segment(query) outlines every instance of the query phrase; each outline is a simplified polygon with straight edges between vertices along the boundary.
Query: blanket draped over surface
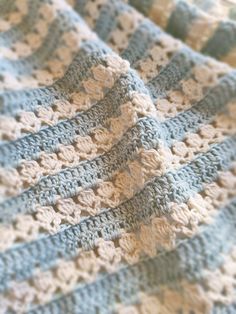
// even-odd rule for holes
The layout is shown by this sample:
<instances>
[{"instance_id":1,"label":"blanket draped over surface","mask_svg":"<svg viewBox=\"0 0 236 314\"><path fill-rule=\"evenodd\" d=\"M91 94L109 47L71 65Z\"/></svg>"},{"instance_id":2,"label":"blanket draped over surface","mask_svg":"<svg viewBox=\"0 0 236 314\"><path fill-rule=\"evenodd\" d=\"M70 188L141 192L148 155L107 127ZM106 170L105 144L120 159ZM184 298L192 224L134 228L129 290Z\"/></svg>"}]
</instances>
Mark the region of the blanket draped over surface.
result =
<instances>
[{"instance_id":1,"label":"blanket draped over surface","mask_svg":"<svg viewBox=\"0 0 236 314\"><path fill-rule=\"evenodd\" d=\"M236 69L236 3L232 0L73 0L0 0L0 313L95 314L205 314L236 313Z\"/></svg>"}]
</instances>

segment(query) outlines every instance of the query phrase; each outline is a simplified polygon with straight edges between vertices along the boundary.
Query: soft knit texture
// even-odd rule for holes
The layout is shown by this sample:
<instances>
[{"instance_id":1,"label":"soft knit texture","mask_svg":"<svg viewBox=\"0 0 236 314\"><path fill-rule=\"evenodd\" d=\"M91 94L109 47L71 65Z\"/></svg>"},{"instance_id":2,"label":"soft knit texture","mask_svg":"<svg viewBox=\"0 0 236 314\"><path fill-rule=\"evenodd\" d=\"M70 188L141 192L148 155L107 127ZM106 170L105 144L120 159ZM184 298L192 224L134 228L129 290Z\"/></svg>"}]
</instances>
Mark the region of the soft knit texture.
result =
<instances>
[{"instance_id":1,"label":"soft knit texture","mask_svg":"<svg viewBox=\"0 0 236 314\"><path fill-rule=\"evenodd\" d=\"M110 0L0 0L0 195L0 313L30 313L93 314L97 313L142 314L181 314L236 313L236 71L233 67L236 63L236 23L234 19L234 6L220 1L133 0L128 1Z\"/></svg>"}]
</instances>

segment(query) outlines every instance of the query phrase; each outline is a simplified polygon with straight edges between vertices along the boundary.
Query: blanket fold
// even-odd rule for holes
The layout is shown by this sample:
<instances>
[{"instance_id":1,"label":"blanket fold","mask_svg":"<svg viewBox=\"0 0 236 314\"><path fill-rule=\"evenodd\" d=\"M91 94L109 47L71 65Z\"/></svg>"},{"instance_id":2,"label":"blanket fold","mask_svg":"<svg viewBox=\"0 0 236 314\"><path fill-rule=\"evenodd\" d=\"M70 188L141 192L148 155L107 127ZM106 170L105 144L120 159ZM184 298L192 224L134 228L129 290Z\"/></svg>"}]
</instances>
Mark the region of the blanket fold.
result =
<instances>
[{"instance_id":1,"label":"blanket fold","mask_svg":"<svg viewBox=\"0 0 236 314\"><path fill-rule=\"evenodd\" d=\"M0 0L0 313L107 314L201 314L236 313L236 69L236 37L235 6L232 1L166 0L73 0Z\"/></svg>"}]
</instances>

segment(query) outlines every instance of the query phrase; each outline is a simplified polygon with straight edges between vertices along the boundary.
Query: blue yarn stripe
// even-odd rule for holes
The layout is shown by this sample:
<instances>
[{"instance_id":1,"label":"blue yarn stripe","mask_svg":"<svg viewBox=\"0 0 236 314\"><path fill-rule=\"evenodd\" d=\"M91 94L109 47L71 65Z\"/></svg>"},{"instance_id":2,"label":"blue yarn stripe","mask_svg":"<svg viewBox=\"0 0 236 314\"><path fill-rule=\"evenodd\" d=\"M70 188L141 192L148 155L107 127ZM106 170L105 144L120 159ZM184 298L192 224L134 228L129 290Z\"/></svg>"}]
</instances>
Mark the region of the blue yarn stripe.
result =
<instances>
[{"instance_id":1,"label":"blue yarn stripe","mask_svg":"<svg viewBox=\"0 0 236 314\"><path fill-rule=\"evenodd\" d=\"M212 37L207 41L206 45L202 48L201 52L212 56L218 59L219 59L226 55L234 48L236 47L236 26L235 22L227 21L221 21L218 26L218 27Z\"/></svg>"},{"instance_id":2,"label":"blue yarn stripe","mask_svg":"<svg viewBox=\"0 0 236 314\"><path fill-rule=\"evenodd\" d=\"M225 110L225 106L236 97L236 72L234 71L224 76L220 81L219 84L210 89L206 95L198 102L189 109L183 112L172 118L167 120L162 123L163 130L166 135L165 139L167 142L171 142L174 140L178 140L182 139L186 132L194 132L198 129L200 125L213 120L216 114Z\"/></svg>"},{"instance_id":3,"label":"blue yarn stripe","mask_svg":"<svg viewBox=\"0 0 236 314\"><path fill-rule=\"evenodd\" d=\"M38 158L41 151L52 152L58 149L59 144L69 144L72 142L76 135L86 135L90 131L96 127L104 125L108 118L120 116L120 106L130 99L130 91L137 91L147 94L147 92L142 81L137 79L137 77L133 71L130 71L129 73L120 77L114 85L107 93L103 99L86 111L78 114L72 119L65 120L51 127L48 127L35 134L31 134L17 140L0 146L0 165L5 166L16 165L23 159L29 160Z\"/></svg>"},{"instance_id":4,"label":"blue yarn stripe","mask_svg":"<svg viewBox=\"0 0 236 314\"><path fill-rule=\"evenodd\" d=\"M157 97L161 95L166 91L170 90L178 84L180 80L182 80L191 70L195 65L202 63L204 59L198 54L185 47L180 51L179 51L172 57L170 61L166 66L161 69L160 73L146 84L147 88L150 90L153 97Z\"/></svg>"},{"instance_id":5,"label":"blue yarn stripe","mask_svg":"<svg viewBox=\"0 0 236 314\"><path fill-rule=\"evenodd\" d=\"M11 219L16 213L34 212L34 209L37 203L44 205L56 204L55 203L59 194L63 198L75 196L81 187L86 188L97 183L98 179L106 180L112 177L115 172L123 167L136 156L137 148L143 148L148 149L158 147L159 141L163 135L160 132L158 125L153 124L153 120L143 120L128 132L125 135L119 143L113 146L111 150L105 154L97 157L93 160L80 163L77 167L69 168L61 171L54 175L43 177L36 185L16 196L9 199L0 204L0 212L1 216L0 221ZM234 147L227 152L230 154L234 151ZM153 133L153 126L157 127ZM232 140L233 144L235 140L233 136Z\"/></svg>"},{"instance_id":6,"label":"blue yarn stripe","mask_svg":"<svg viewBox=\"0 0 236 314\"><path fill-rule=\"evenodd\" d=\"M30 277L33 273L36 266L41 268L46 269L54 265L59 258L68 258L77 253L78 248L91 249L98 238L111 239L118 236L122 228L128 231L136 229L143 222L147 223L154 216L160 216L169 212L169 202L175 202L179 203L184 202L192 195L202 190L204 184L214 181L217 177L219 171L226 170L235 159L236 153L236 136L214 146L205 154L198 157L187 165L176 171L168 172L164 176L156 178L147 184L144 189L131 199L122 204L117 208L105 211L93 217L89 217L77 225L73 226L54 235L31 242L5 251L4 254L0 254L0 289L5 289L10 278L14 275L16 280L22 280ZM6 214L10 212L6 207Z\"/></svg>"},{"instance_id":7,"label":"blue yarn stripe","mask_svg":"<svg viewBox=\"0 0 236 314\"><path fill-rule=\"evenodd\" d=\"M205 268L208 267L213 270L222 263L222 253L228 253L234 244L236 239L234 235L236 231L236 200L234 199L231 203L220 211L212 224L202 229L201 233L188 240L184 241L173 251L158 255L153 258L145 259L135 265L123 267L117 272L109 275L101 275L94 283L80 285L72 293L54 299L46 305L38 307L28 312L32 314L55 313L62 313L62 308L65 312L74 313L100 313L111 313L118 300L123 304L128 304L132 302L140 291L147 293L155 293L161 285L174 286L172 285L184 279L194 282L200 279ZM220 312L212 312L217 314Z\"/></svg>"},{"instance_id":8,"label":"blue yarn stripe","mask_svg":"<svg viewBox=\"0 0 236 314\"><path fill-rule=\"evenodd\" d=\"M75 118L63 121L54 126L46 128L40 131L36 134L31 134L12 142L0 145L0 166L17 165L23 158L28 160L37 158L42 150L50 152L57 150L58 144L68 144L72 142L76 134L84 135L88 134L90 129L100 125L105 122L105 118L119 115L119 106L129 99L129 91L134 90L141 92L148 93L144 86L142 81L136 76L134 72L130 71L128 75L121 77L111 90L107 94L104 99L85 112L77 115ZM196 130L201 124L206 122L213 118L216 113L223 110L226 104L236 96L236 76L235 72L231 72L230 74L226 75L220 80L219 84L212 88L204 98L197 103L190 109L162 123L162 127L165 138L169 143L175 139L181 139L186 132ZM22 144L25 150L21 151Z\"/></svg>"},{"instance_id":9,"label":"blue yarn stripe","mask_svg":"<svg viewBox=\"0 0 236 314\"><path fill-rule=\"evenodd\" d=\"M134 7L135 7L145 15L149 15L148 14L154 2L154 0L129 0L129 4Z\"/></svg>"},{"instance_id":10,"label":"blue yarn stripe","mask_svg":"<svg viewBox=\"0 0 236 314\"><path fill-rule=\"evenodd\" d=\"M123 3L119 1L113 0L109 0L102 6L99 12L99 16L96 22L94 30L103 41L107 41L109 37L113 30L117 28L118 21L117 20L118 15L128 10L128 6Z\"/></svg>"},{"instance_id":11,"label":"blue yarn stripe","mask_svg":"<svg viewBox=\"0 0 236 314\"><path fill-rule=\"evenodd\" d=\"M121 57L129 61L131 65L135 68L135 63L140 60L144 58L148 52L149 49L157 42L159 37L160 37L161 31L161 30L156 27L155 28L153 23L147 19L145 19L137 28L133 34L131 36L129 40L127 48L123 51L121 53Z\"/></svg>"},{"instance_id":12,"label":"blue yarn stripe","mask_svg":"<svg viewBox=\"0 0 236 314\"><path fill-rule=\"evenodd\" d=\"M42 68L46 61L50 58L53 53L60 45L60 40L62 33L69 30L74 28L73 24L81 20L77 14L73 14L65 11L58 14L60 16L56 18L49 27L48 33L44 39L42 45L35 51L29 56L15 60L11 60L2 58L0 60L0 70L3 74L3 72L10 73L13 75L24 75L32 73L34 67Z\"/></svg>"},{"instance_id":13,"label":"blue yarn stripe","mask_svg":"<svg viewBox=\"0 0 236 314\"><path fill-rule=\"evenodd\" d=\"M100 40L95 41L88 41L83 43L71 64L68 68L63 77L57 80L52 86L32 89L25 89L17 91L4 92L0 94L0 114L9 115L16 115L21 110L33 110L38 106L51 106L57 99L69 99L71 93L79 90L83 81L90 76L92 67L100 64L105 65L105 57L113 52L104 44Z\"/></svg>"},{"instance_id":14,"label":"blue yarn stripe","mask_svg":"<svg viewBox=\"0 0 236 314\"><path fill-rule=\"evenodd\" d=\"M15 0L2 0L0 3L0 15L2 18L11 12L12 12L12 11L15 6Z\"/></svg>"},{"instance_id":15,"label":"blue yarn stripe","mask_svg":"<svg viewBox=\"0 0 236 314\"><path fill-rule=\"evenodd\" d=\"M230 304L225 304L219 303L214 306L210 314L235 314L236 312L236 304L235 302Z\"/></svg>"},{"instance_id":16,"label":"blue yarn stripe","mask_svg":"<svg viewBox=\"0 0 236 314\"><path fill-rule=\"evenodd\" d=\"M194 7L185 2L180 0L181 1L176 1L176 5L174 9L169 18L168 23L166 27L166 31L171 34L175 37L180 39L184 41L192 24L197 17L197 8Z\"/></svg>"},{"instance_id":17,"label":"blue yarn stripe","mask_svg":"<svg viewBox=\"0 0 236 314\"><path fill-rule=\"evenodd\" d=\"M23 20L6 31L0 33L0 45L4 45L4 47L11 47L12 44L23 39L26 33L28 33L35 23L35 21L38 17L39 13L40 3L38 0L33 0L35 1L28 1L27 6L28 4L28 11L26 16L24 16Z\"/></svg>"}]
</instances>

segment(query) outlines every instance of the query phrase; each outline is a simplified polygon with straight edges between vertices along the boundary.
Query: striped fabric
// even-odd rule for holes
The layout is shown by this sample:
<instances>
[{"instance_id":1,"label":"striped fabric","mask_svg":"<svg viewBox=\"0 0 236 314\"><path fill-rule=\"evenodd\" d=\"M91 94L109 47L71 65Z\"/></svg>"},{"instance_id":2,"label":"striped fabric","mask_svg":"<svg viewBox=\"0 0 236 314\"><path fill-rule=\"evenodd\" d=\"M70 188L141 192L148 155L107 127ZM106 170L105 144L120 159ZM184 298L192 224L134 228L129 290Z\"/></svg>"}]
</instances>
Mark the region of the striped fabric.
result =
<instances>
[{"instance_id":1,"label":"striped fabric","mask_svg":"<svg viewBox=\"0 0 236 314\"><path fill-rule=\"evenodd\" d=\"M236 0L142 0L130 0L130 3L143 13L151 18L155 22L175 37L180 39L193 48L193 49L223 61L235 67L236 65Z\"/></svg>"},{"instance_id":2,"label":"striped fabric","mask_svg":"<svg viewBox=\"0 0 236 314\"><path fill-rule=\"evenodd\" d=\"M205 314L236 313L236 77L234 48L236 32L232 2L227 8L218 0L217 5L225 10L218 15L214 1L134 0L127 1L115 0L0 0L0 261L0 313L107 314Z\"/></svg>"}]
</instances>

